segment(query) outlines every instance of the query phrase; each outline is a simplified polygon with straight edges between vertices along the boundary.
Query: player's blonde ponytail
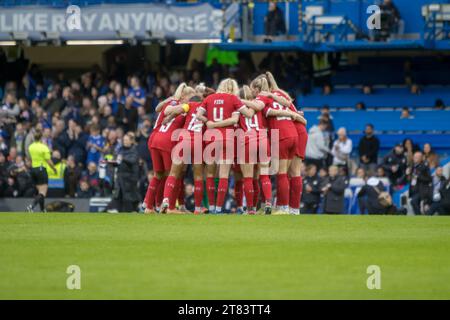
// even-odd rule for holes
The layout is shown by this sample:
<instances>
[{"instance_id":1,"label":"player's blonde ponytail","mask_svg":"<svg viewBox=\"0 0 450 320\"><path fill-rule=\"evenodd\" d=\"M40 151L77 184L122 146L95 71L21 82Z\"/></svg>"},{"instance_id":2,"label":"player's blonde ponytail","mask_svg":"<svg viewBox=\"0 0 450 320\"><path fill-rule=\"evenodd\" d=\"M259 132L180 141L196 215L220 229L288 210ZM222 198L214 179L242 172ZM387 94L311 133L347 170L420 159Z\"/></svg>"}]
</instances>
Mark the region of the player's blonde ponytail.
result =
<instances>
[{"instance_id":1,"label":"player's blonde ponytail","mask_svg":"<svg viewBox=\"0 0 450 320\"><path fill-rule=\"evenodd\" d=\"M265 74L266 79L267 79L270 90L270 91L274 91L274 90L278 91L282 93L291 101L293 101L293 100L288 93L278 87L277 83L273 75L270 71L267 71Z\"/></svg>"},{"instance_id":2,"label":"player's blonde ponytail","mask_svg":"<svg viewBox=\"0 0 450 320\"><path fill-rule=\"evenodd\" d=\"M270 71L267 71L265 74L266 77L269 85L269 88L272 90L279 90L279 88L276 82L274 77Z\"/></svg>"},{"instance_id":3,"label":"player's blonde ponytail","mask_svg":"<svg viewBox=\"0 0 450 320\"><path fill-rule=\"evenodd\" d=\"M259 92L264 91L269 92L270 90L268 82L266 78L264 77L258 77L252 81L250 85L251 88L256 90Z\"/></svg>"},{"instance_id":4,"label":"player's blonde ponytail","mask_svg":"<svg viewBox=\"0 0 450 320\"><path fill-rule=\"evenodd\" d=\"M183 92L187 86L187 84L183 82L177 88L173 95L173 98L177 100L180 100L182 97L183 96Z\"/></svg>"}]
</instances>

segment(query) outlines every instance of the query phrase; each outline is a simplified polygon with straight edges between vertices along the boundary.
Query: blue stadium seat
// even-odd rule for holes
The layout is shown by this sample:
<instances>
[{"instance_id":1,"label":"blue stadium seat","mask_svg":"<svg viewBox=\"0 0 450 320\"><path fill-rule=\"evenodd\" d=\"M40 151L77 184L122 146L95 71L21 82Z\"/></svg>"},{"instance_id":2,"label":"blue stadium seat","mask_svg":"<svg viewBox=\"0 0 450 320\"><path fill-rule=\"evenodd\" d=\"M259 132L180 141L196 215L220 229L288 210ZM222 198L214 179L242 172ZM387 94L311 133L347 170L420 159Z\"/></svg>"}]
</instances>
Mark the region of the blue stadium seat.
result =
<instances>
[{"instance_id":1,"label":"blue stadium seat","mask_svg":"<svg viewBox=\"0 0 450 320\"><path fill-rule=\"evenodd\" d=\"M343 111L332 113L334 123L335 127L345 127L349 131L363 131L366 123L373 123L377 131L382 131L387 132L391 131L402 132L415 132L428 133L445 132L450 133L450 112L446 111L417 111L413 113L414 118L410 119L400 119L400 112L396 111ZM308 121L309 126L317 123L319 118L320 112L314 112L306 111L305 115Z\"/></svg>"}]
</instances>

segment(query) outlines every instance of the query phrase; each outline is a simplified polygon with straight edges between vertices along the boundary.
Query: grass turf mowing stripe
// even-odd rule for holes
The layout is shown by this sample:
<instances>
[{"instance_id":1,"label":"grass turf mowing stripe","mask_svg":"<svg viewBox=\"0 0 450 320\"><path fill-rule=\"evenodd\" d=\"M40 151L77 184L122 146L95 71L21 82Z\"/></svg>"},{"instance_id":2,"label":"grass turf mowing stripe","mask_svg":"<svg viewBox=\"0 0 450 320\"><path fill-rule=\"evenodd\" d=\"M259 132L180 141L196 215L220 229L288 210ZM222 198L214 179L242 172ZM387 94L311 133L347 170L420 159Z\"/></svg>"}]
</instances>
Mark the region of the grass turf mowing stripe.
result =
<instances>
[{"instance_id":1,"label":"grass turf mowing stripe","mask_svg":"<svg viewBox=\"0 0 450 320\"><path fill-rule=\"evenodd\" d=\"M0 298L75 299L293 299L335 298L366 299L428 298L450 299L450 217L360 216L305 215L301 216L218 216L113 214L25 214L1 213L0 218ZM74 264L81 267L81 290L67 290L66 285L66 267ZM366 270L369 265L378 265L381 269L381 290L368 290L366 286L367 275Z\"/></svg>"}]
</instances>

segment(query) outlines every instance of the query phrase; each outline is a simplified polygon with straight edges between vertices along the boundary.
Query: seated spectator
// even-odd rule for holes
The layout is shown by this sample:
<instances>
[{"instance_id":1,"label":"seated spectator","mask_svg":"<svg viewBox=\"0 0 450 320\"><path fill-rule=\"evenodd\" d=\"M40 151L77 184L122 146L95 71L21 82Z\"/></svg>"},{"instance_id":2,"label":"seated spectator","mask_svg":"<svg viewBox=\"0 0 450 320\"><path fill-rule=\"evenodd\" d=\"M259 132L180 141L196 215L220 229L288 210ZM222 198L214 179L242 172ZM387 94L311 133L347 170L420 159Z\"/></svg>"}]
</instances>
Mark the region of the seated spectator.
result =
<instances>
[{"instance_id":1,"label":"seated spectator","mask_svg":"<svg viewBox=\"0 0 450 320\"><path fill-rule=\"evenodd\" d=\"M323 187L321 191L324 195L324 213L336 214L340 214L344 213L344 196L345 190L348 186L348 182L347 178L342 176L338 175L338 166L333 165L328 168L329 176L325 182Z\"/></svg>"},{"instance_id":2,"label":"seated spectator","mask_svg":"<svg viewBox=\"0 0 450 320\"><path fill-rule=\"evenodd\" d=\"M313 164L307 166L306 171L307 175L303 178L303 182L302 205L301 213L317 213L320 204L321 186L322 182L320 178L317 173L317 167Z\"/></svg>"},{"instance_id":3,"label":"seated spectator","mask_svg":"<svg viewBox=\"0 0 450 320\"><path fill-rule=\"evenodd\" d=\"M365 111L366 109L366 107L364 103L362 102L358 102L356 105L356 110L361 111Z\"/></svg>"},{"instance_id":4,"label":"seated spectator","mask_svg":"<svg viewBox=\"0 0 450 320\"><path fill-rule=\"evenodd\" d=\"M83 179L85 179L93 190L96 195L100 193L100 181L99 174L97 168L97 166L95 162L89 162L88 167L87 165L87 170L82 176Z\"/></svg>"},{"instance_id":5,"label":"seated spectator","mask_svg":"<svg viewBox=\"0 0 450 320\"><path fill-rule=\"evenodd\" d=\"M82 179L79 183L79 188L77 192L77 197L80 198L90 198L94 196L95 194L95 192L93 188L91 187L86 179Z\"/></svg>"},{"instance_id":6,"label":"seated spectator","mask_svg":"<svg viewBox=\"0 0 450 320\"><path fill-rule=\"evenodd\" d=\"M380 167L377 167L376 173L376 177L381 178L382 178L386 177L386 173L384 168L382 166L378 166Z\"/></svg>"},{"instance_id":7,"label":"seated spectator","mask_svg":"<svg viewBox=\"0 0 450 320\"><path fill-rule=\"evenodd\" d=\"M384 170L389 178L392 185L396 186L400 186L406 182L406 177L407 159L405 155L403 145L398 143L389 154L384 157L382 166Z\"/></svg>"},{"instance_id":8,"label":"seated spectator","mask_svg":"<svg viewBox=\"0 0 450 320\"><path fill-rule=\"evenodd\" d=\"M283 12L277 6L276 2L269 2L269 7L268 12L264 20L265 22L265 33L269 38L264 41L271 41L271 36L278 36L286 33L286 29Z\"/></svg>"},{"instance_id":9,"label":"seated spectator","mask_svg":"<svg viewBox=\"0 0 450 320\"><path fill-rule=\"evenodd\" d=\"M414 95L419 95L421 93L421 89L420 89L419 85L415 84L412 84L410 88L410 93Z\"/></svg>"},{"instance_id":10,"label":"seated spectator","mask_svg":"<svg viewBox=\"0 0 450 320\"><path fill-rule=\"evenodd\" d=\"M347 133L345 128L341 127L337 132L338 138L334 143L331 152L333 156L333 164L339 166L348 166L350 155L352 151L352 140L348 138Z\"/></svg>"},{"instance_id":11,"label":"seated spectator","mask_svg":"<svg viewBox=\"0 0 450 320\"><path fill-rule=\"evenodd\" d=\"M386 214L386 208L381 203L379 199L380 193L385 191L383 183L377 178L373 177L368 179L367 184L362 187L358 193L357 196L359 202L359 206L361 209L361 213L363 214L365 213L363 208L367 209L368 214Z\"/></svg>"},{"instance_id":12,"label":"seated spectator","mask_svg":"<svg viewBox=\"0 0 450 320\"><path fill-rule=\"evenodd\" d=\"M373 91L371 86L367 85L364 85L362 88L362 92L364 95L368 95L372 94Z\"/></svg>"},{"instance_id":13,"label":"seated spectator","mask_svg":"<svg viewBox=\"0 0 450 320\"><path fill-rule=\"evenodd\" d=\"M418 145L413 142L410 138L407 138L403 140L403 146L407 160L408 165L412 165L413 161L413 156L415 152L420 151L420 149Z\"/></svg>"},{"instance_id":14,"label":"seated spectator","mask_svg":"<svg viewBox=\"0 0 450 320\"><path fill-rule=\"evenodd\" d=\"M439 164L439 158L437 154L434 151L429 143L425 143L423 149L423 153L425 162L427 166L431 169L432 169L436 168Z\"/></svg>"},{"instance_id":15,"label":"seated spectator","mask_svg":"<svg viewBox=\"0 0 450 320\"><path fill-rule=\"evenodd\" d=\"M444 110L446 106L445 105L442 99L438 99L435 101L434 108L436 110Z\"/></svg>"},{"instance_id":16,"label":"seated spectator","mask_svg":"<svg viewBox=\"0 0 450 320\"><path fill-rule=\"evenodd\" d=\"M322 93L325 97L326 96L331 94L332 92L332 87L328 84L326 84L323 86ZM328 106L324 106L323 110L324 109L326 108L329 112L329 108Z\"/></svg>"},{"instance_id":17,"label":"seated spectator","mask_svg":"<svg viewBox=\"0 0 450 320\"><path fill-rule=\"evenodd\" d=\"M366 172L367 171L363 168L361 167L356 170L356 178L357 178L361 179L365 181L367 177Z\"/></svg>"},{"instance_id":18,"label":"seated spectator","mask_svg":"<svg viewBox=\"0 0 450 320\"><path fill-rule=\"evenodd\" d=\"M14 161L9 168L9 176L14 179L17 190L17 196L24 197L33 197L34 191L32 179L23 157L17 154Z\"/></svg>"},{"instance_id":19,"label":"seated spectator","mask_svg":"<svg viewBox=\"0 0 450 320\"><path fill-rule=\"evenodd\" d=\"M414 117L411 113L409 108L407 107L403 107L401 112L400 119L414 119Z\"/></svg>"}]
</instances>

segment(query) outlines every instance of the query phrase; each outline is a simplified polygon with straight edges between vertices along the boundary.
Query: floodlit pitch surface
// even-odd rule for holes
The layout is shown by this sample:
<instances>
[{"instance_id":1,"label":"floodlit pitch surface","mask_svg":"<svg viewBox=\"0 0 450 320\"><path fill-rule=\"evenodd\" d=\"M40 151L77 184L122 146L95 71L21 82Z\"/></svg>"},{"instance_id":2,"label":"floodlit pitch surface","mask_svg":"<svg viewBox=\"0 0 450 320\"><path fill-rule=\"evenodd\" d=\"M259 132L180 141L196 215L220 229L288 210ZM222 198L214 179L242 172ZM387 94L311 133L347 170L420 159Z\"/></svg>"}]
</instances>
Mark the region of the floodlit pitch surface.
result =
<instances>
[{"instance_id":1,"label":"floodlit pitch surface","mask_svg":"<svg viewBox=\"0 0 450 320\"><path fill-rule=\"evenodd\" d=\"M450 299L450 217L360 216L191 216L124 214L35 214L1 213L0 218L0 299L28 298L47 299L284 299L336 298L365 299L431 298ZM68 290L66 285L68 265L78 265L81 270L81 290ZM381 270L381 289L368 290L367 285L367 269L368 265L378 265Z\"/></svg>"}]
</instances>

